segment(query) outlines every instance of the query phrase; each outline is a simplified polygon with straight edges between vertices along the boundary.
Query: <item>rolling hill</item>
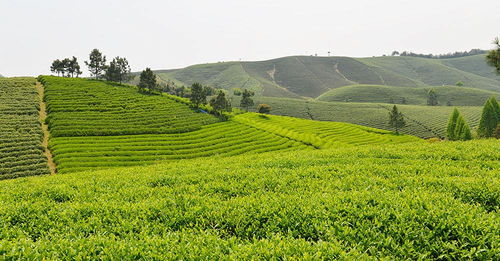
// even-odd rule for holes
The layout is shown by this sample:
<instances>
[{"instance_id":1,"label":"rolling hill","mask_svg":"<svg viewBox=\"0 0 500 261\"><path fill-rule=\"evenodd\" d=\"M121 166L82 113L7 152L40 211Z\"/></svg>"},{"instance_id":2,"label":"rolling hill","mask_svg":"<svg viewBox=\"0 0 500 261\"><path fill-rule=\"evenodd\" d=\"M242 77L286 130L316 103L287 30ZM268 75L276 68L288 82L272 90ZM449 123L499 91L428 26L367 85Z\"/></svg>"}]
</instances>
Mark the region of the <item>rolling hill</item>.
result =
<instances>
[{"instance_id":1,"label":"rolling hill","mask_svg":"<svg viewBox=\"0 0 500 261\"><path fill-rule=\"evenodd\" d=\"M461 80L468 88L500 92L500 76L494 74L492 69L484 62L484 54L466 57L447 59L432 59L412 57L382 57L362 58L295 56L255 62L225 62L195 65L182 69L156 71L161 80L172 81L182 85L188 85L197 82L228 90L235 88L244 88L252 90L259 96L302 98L315 98L333 89L341 87L360 84L411 87L424 87L431 86L452 85Z\"/></svg>"},{"instance_id":2,"label":"rolling hill","mask_svg":"<svg viewBox=\"0 0 500 261\"><path fill-rule=\"evenodd\" d=\"M419 142L418 138L405 135L397 135L393 132L344 123L322 122L279 116L265 116L253 113L244 113L223 121L213 115L200 112L189 107L183 99L168 95L148 95L139 93L135 86L86 79L64 78L41 75L40 80L44 85L48 116L46 121L51 133L49 145L54 157L58 172L63 173L102 168L151 164L163 161L219 155L229 156L246 153L260 153L270 151L307 150L322 149L340 145L345 147L356 145Z\"/></svg>"},{"instance_id":3,"label":"rolling hill","mask_svg":"<svg viewBox=\"0 0 500 261\"><path fill-rule=\"evenodd\" d=\"M466 106L482 106L487 99L492 96L496 96L500 97L500 93L496 92L453 86L443 86L429 87L413 88L389 86L377 85L351 85L334 89L320 95L316 100L329 102L333 101L340 102L390 103L400 104L423 105L427 105L428 90L434 89L438 97L438 105L442 105L451 106L455 105Z\"/></svg>"}]
</instances>

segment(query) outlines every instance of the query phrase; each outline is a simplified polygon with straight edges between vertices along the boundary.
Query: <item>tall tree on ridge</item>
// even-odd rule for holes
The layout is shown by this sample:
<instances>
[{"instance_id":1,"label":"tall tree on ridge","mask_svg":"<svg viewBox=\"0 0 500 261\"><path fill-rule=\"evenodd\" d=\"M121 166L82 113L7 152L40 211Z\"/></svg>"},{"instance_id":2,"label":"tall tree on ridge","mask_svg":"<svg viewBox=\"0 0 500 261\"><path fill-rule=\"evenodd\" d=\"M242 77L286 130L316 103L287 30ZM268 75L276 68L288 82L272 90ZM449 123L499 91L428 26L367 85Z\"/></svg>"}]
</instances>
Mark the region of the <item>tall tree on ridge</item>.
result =
<instances>
[{"instance_id":1,"label":"tall tree on ridge","mask_svg":"<svg viewBox=\"0 0 500 261\"><path fill-rule=\"evenodd\" d=\"M97 49L93 49L90 54L89 57L89 61L85 61L85 63L90 71L91 75L95 77L95 79L99 79L102 75L103 73L106 69L106 56L105 56Z\"/></svg>"},{"instance_id":2,"label":"tall tree on ridge","mask_svg":"<svg viewBox=\"0 0 500 261\"><path fill-rule=\"evenodd\" d=\"M229 101L227 99L224 92L223 91L219 91L216 97L211 99L210 102L210 106L220 115L222 115L222 112L225 111L230 111L231 109L231 105Z\"/></svg>"},{"instance_id":3,"label":"tall tree on ridge","mask_svg":"<svg viewBox=\"0 0 500 261\"><path fill-rule=\"evenodd\" d=\"M139 89L139 92L144 93L149 92L153 92L156 88L157 84L156 80L156 76L150 68L147 68L141 72L140 77L140 81L138 85Z\"/></svg>"}]
</instances>

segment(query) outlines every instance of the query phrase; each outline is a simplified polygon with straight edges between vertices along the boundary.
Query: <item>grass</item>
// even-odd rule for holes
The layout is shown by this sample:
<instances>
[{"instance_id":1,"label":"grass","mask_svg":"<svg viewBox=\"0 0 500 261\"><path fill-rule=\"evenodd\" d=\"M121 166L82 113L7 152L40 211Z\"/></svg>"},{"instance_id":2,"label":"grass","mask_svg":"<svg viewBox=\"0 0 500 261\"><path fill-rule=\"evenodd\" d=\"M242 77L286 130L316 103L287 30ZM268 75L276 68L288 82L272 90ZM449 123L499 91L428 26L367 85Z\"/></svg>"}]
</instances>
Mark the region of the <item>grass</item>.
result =
<instances>
[{"instance_id":1,"label":"grass","mask_svg":"<svg viewBox=\"0 0 500 261\"><path fill-rule=\"evenodd\" d=\"M258 97L254 99L256 104L263 103L269 104L272 108L273 114L323 121L330 121L351 123L386 130L393 130L388 124L388 109L394 105L383 103L371 103L337 102L307 101L299 99L264 97ZM402 133L413 135L422 138L441 137L445 137L445 130L450 115L454 107L448 106L435 106L401 105L396 105L405 116L407 126L402 129ZM457 108L461 111L469 124L473 128L478 125L482 107L480 106L458 106Z\"/></svg>"},{"instance_id":2,"label":"grass","mask_svg":"<svg viewBox=\"0 0 500 261\"><path fill-rule=\"evenodd\" d=\"M471 88L451 86L444 86L412 88L391 86L375 85L352 85L331 90L319 96L316 100L330 102L334 101L341 102L353 102L386 103L394 103L399 104L403 103L414 105L427 105L427 99L429 90L434 89L438 97L438 105L443 106L483 106L486 100L492 96L499 96L499 93L495 92L480 90Z\"/></svg>"},{"instance_id":3,"label":"grass","mask_svg":"<svg viewBox=\"0 0 500 261\"><path fill-rule=\"evenodd\" d=\"M231 91L234 88L246 88L252 90L259 96L298 98L315 98L333 89L346 86L363 84L374 85L412 87L418 87L452 85L459 81L464 82L470 88L500 92L500 76L494 74L492 68L487 65L483 55L449 59L431 59L411 57L382 57L364 58L293 56L264 61L250 62L229 62L195 65L182 69L157 71L160 78L164 80L172 80L178 84L191 85L194 81ZM466 105L457 103L454 105Z\"/></svg>"},{"instance_id":4,"label":"grass","mask_svg":"<svg viewBox=\"0 0 500 261\"><path fill-rule=\"evenodd\" d=\"M44 156L42 144L43 135L39 117L39 96L35 88L35 78L2 78L0 81L0 179L3 179L33 175L48 174L47 158Z\"/></svg>"},{"instance_id":5,"label":"grass","mask_svg":"<svg viewBox=\"0 0 500 261\"><path fill-rule=\"evenodd\" d=\"M416 143L376 146L363 146L325 150L257 154L232 157L214 157L190 160L183 160L144 167L122 168L60 175L25 178L0 182L0 252L5 259L263 259L463 259L496 260L500 258L500 218L498 214L500 196L500 144L495 139L469 142Z\"/></svg>"}]
</instances>

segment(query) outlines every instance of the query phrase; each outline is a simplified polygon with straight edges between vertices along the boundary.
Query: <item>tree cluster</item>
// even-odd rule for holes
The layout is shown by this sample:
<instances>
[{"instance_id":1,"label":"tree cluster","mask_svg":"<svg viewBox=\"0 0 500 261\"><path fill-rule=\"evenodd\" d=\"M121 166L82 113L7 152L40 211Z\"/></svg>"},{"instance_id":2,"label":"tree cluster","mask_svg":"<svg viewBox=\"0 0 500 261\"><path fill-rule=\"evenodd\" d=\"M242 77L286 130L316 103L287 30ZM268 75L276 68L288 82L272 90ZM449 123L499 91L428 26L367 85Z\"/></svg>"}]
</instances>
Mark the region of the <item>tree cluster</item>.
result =
<instances>
[{"instance_id":1,"label":"tree cluster","mask_svg":"<svg viewBox=\"0 0 500 261\"><path fill-rule=\"evenodd\" d=\"M434 55L432 54L420 54L407 51L400 52L396 51L393 51L391 55L394 56L401 56L418 57L422 58L441 59L454 58L470 56L474 55L483 54L487 52L487 51L479 49L472 49L469 51L457 52L451 53Z\"/></svg>"},{"instance_id":2,"label":"tree cluster","mask_svg":"<svg viewBox=\"0 0 500 261\"><path fill-rule=\"evenodd\" d=\"M209 103L210 105L218 115L222 115L222 112L227 111L231 111L231 104L225 95L225 92L221 90L219 90L216 97L212 98Z\"/></svg>"},{"instance_id":3,"label":"tree cluster","mask_svg":"<svg viewBox=\"0 0 500 261\"><path fill-rule=\"evenodd\" d=\"M399 129L405 127L406 125L406 121L405 123L404 117L402 113L398 111L398 109L396 105L394 105L392 109L389 113L389 124L390 126L395 128L396 133L399 133Z\"/></svg>"},{"instance_id":4,"label":"tree cluster","mask_svg":"<svg viewBox=\"0 0 500 261\"><path fill-rule=\"evenodd\" d=\"M64 77L72 77L76 76L77 77L82 74L81 69L80 71L80 66L75 56L74 55L71 59L69 58L65 58L62 60L56 59L58 60L54 60L50 68L51 72L55 73L59 76L60 75Z\"/></svg>"},{"instance_id":5,"label":"tree cluster","mask_svg":"<svg viewBox=\"0 0 500 261\"><path fill-rule=\"evenodd\" d=\"M122 57L116 57L111 61L109 65L106 64L106 56L101 53L98 49L93 49L89 56L89 61L85 61L85 65L86 64L91 74L95 79L99 79L103 78L109 81L113 81L122 83L130 80L130 76L131 70L127 59Z\"/></svg>"},{"instance_id":6,"label":"tree cluster","mask_svg":"<svg viewBox=\"0 0 500 261\"><path fill-rule=\"evenodd\" d=\"M147 68L141 72L140 76L140 80L138 85L138 89L140 93L151 93L160 92L161 89L159 84L157 83L156 76L150 68Z\"/></svg>"},{"instance_id":7,"label":"tree cluster","mask_svg":"<svg viewBox=\"0 0 500 261\"><path fill-rule=\"evenodd\" d=\"M486 138L493 137L498 124L500 124L500 106L496 99L492 95L486 102L483 108L478 128L478 136Z\"/></svg>"},{"instance_id":8,"label":"tree cluster","mask_svg":"<svg viewBox=\"0 0 500 261\"><path fill-rule=\"evenodd\" d=\"M271 109L272 109L270 105L266 104L259 104L258 109L257 109L259 113L267 114L270 113Z\"/></svg>"},{"instance_id":9,"label":"tree cluster","mask_svg":"<svg viewBox=\"0 0 500 261\"><path fill-rule=\"evenodd\" d=\"M471 131L469 126L463 117L460 113L456 107L450 117L447 128L447 139L452 141L461 140L465 141L466 140L471 140L472 136Z\"/></svg>"}]
</instances>

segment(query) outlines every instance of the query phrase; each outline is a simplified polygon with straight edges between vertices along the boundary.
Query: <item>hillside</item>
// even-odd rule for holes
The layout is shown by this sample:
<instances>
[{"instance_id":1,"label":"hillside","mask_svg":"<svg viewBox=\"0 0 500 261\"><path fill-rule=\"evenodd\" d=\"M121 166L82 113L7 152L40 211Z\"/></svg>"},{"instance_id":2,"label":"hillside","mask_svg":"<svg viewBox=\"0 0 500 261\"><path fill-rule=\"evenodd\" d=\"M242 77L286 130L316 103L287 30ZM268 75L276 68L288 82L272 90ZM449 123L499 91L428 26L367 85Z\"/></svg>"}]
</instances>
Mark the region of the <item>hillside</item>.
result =
<instances>
[{"instance_id":1,"label":"hillside","mask_svg":"<svg viewBox=\"0 0 500 261\"><path fill-rule=\"evenodd\" d=\"M39 77L45 88L48 116L46 121L51 132L50 147L59 172L71 172L109 167L144 165L167 160L173 160L220 155L228 156L246 153L260 153L270 151L275 151L324 149L335 145L350 146L355 145L418 142L419 138L403 135L396 135L392 132L343 123L321 122L277 116L266 116L250 113L238 115L225 122L209 114L198 112L187 105L184 100L168 95L152 95L140 94L134 86L92 80L43 76Z\"/></svg>"},{"instance_id":2,"label":"hillside","mask_svg":"<svg viewBox=\"0 0 500 261\"><path fill-rule=\"evenodd\" d=\"M451 106L455 105L466 106L482 106L489 97L494 96L500 97L500 93L463 87L451 86L424 87L418 88L411 88L377 85L351 85L334 89L320 95L316 100L329 102L333 101L342 102L357 102L380 103L389 103L419 105L427 105L427 99L429 90L434 89L438 97L438 105L445 106Z\"/></svg>"},{"instance_id":3,"label":"hillside","mask_svg":"<svg viewBox=\"0 0 500 261\"><path fill-rule=\"evenodd\" d=\"M255 62L225 62L209 64L194 65L183 69L171 70L160 70L156 71L162 80L175 82L180 85L188 85L197 82L229 90L236 88L245 88L255 91L258 96L286 97L297 98L315 98L330 90L345 86L362 84L411 87L419 87L449 85L455 85L456 82L461 81L470 88L500 92L500 76L494 74L493 69L488 66L484 60L484 54L466 57L447 59L431 59L411 57L384 57L362 58L295 56Z\"/></svg>"},{"instance_id":4,"label":"hillside","mask_svg":"<svg viewBox=\"0 0 500 261\"><path fill-rule=\"evenodd\" d=\"M263 103L269 104L272 108L272 114L324 121L346 122L380 129L393 130L388 124L388 113L393 104L381 103L330 102L314 101L310 101L298 99L265 97L257 97L255 100L256 104ZM398 108L404 115L407 125L402 129L402 133L413 135L422 138L440 137L445 138L445 130L450 115L453 110L454 106L431 106L405 105L397 104ZM468 123L474 128L478 125L481 114L482 106L458 106L458 108L463 114ZM236 99L232 102L236 104L240 101Z\"/></svg>"},{"instance_id":5,"label":"hillside","mask_svg":"<svg viewBox=\"0 0 500 261\"><path fill-rule=\"evenodd\" d=\"M2 234L0 250L4 259L50 260L97 259L193 260L302 259L334 260L339 259L379 260L464 259L495 260L500 259L500 217L498 213L500 198L500 150L499 143L493 140L482 141L425 143L391 146L366 146L319 151L306 151L279 153L267 153L224 158L217 157L171 162L158 165L26 178L0 182L1 220Z\"/></svg>"},{"instance_id":6,"label":"hillside","mask_svg":"<svg viewBox=\"0 0 500 261\"><path fill-rule=\"evenodd\" d=\"M42 144L43 135L39 117L40 99L35 86L35 78L2 78L0 81L0 179L3 179L33 175L48 174L49 170L47 164L47 159L44 155Z\"/></svg>"}]
</instances>

